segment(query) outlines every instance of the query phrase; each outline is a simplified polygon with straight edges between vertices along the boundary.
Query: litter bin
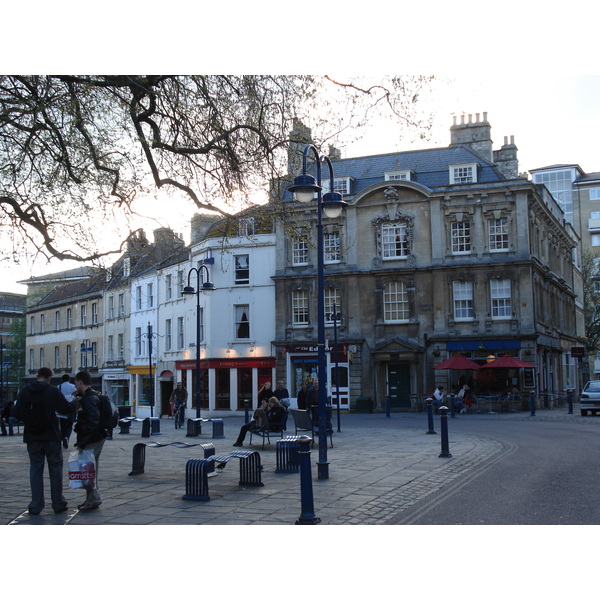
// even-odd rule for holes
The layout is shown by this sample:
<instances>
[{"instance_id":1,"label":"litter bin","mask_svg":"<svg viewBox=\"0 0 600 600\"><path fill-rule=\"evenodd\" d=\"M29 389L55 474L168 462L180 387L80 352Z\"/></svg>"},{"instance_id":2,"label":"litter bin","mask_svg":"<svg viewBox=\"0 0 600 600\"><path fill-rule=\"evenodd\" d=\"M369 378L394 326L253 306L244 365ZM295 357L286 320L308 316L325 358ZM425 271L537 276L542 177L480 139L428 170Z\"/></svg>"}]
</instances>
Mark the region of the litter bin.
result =
<instances>
[{"instance_id":1,"label":"litter bin","mask_svg":"<svg viewBox=\"0 0 600 600\"><path fill-rule=\"evenodd\" d=\"M372 413L372 406L371 397L363 396L359 396L356 400L356 413L368 414Z\"/></svg>"}]
</instances>

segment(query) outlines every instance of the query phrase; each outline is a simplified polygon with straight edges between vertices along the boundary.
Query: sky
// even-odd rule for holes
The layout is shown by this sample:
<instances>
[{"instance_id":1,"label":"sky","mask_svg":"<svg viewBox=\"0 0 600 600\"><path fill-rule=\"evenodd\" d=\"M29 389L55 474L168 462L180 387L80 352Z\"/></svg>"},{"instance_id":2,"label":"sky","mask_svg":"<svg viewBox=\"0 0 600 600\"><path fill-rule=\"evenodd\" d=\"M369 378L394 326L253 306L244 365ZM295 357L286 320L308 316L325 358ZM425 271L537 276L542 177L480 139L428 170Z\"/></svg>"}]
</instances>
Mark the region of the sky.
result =
<instances>
[{"instance_id":1,"label":"sky","mask_svg":"<svg viewBox=\"0 0 600 600\"><path fill-rule=\"evenodd\" d=\"M263 0L206 5L172 0L167 11L161 13L159 28L154 11L139 11L138 4L106 0L103 11L69 0L60 4L77 10L65 11L35 0L36 12L18 3L8 4L3 15L6 23L22 18L27 9L27 44L23 44L21 28L6 28L0 40L0 73L157 73L308 73L337 75L364 74L426 74L450 81L429 100L436 119L430 140L395 139L385 123L374 124L361 141L342 148L344 157L448 146L453 115L488 113L494 149L501 148L505 136L515 136L521 172L551 164L576 163L586 172L600 171L600 156L596 149L600 135L600 65L598 61L596 21L589 16L589 1L571 0L568 7L552 2L510 0L487 8L474 0L441 3L424 0L416 6L372 0L367 11L339 10L338 4L304 0L300 7ZM26 293L26 287L14 283L27 277L64 270L73 266L61 262L14 267L0 260L0 290ZM186 210L171 210L161 217L161 226L170 226L189 240L189 214L174 223L172 215ZM145 223L149 233L157 224Z\"/></svg>"},{"instance_id":2,"label":"sky","mask_svg":"<svg viewBox=\"0 0 600 600\"><path fill-rule=\"evenodd\" d=\"M375 124L367 130L361 140L343 148L343 157L358 156L388 152L447 146L450 141L450 128L455 114L459 123L461 114L480 114L481 119L485 111L490 122L494 149L500 148L506 137L514 136L514 141L518 148L519 168L521 172L531 169L561 163L576 163L586 172L600 172L600 153L597 148L600 137L600 75L582 75L555 77L553 81L554 93L541 96L535 90L544 89L543 77L524 76L520 77L463 78L446 81L448 76L440 77L437 85L440 89L427 99L435 117L430 140L421 140L408 138L398 139L384 123ZM31 275L26 266L14 266L2 261L0 265L0 290L26 294L26 286L15 283ZM161 224L171 227L189 241L189 218L194 213L190 205L189 216L181 217L182 211L168 211L181 216L175 221L166 214L160 216ZM57 260L49 264L41 263L33 266L32 273L38 275L60 271L74 266ZM149 233L157 225L146 222L146 229Z\"/></svg>"}]
</instances>

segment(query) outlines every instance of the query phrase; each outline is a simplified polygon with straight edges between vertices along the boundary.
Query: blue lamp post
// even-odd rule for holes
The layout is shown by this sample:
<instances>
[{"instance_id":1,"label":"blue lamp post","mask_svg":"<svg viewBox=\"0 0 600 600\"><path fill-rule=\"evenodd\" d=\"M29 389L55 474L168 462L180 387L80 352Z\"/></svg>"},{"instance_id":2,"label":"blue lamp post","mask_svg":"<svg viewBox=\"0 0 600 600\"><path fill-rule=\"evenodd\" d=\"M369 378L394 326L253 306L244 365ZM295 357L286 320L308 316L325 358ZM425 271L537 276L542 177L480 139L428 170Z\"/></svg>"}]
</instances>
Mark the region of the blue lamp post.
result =
<instances>
[{"instance_id":1,"label":"blue lamp post","mask_svg":"<svg viewBox=\"0 0 600 600\"><path fill-rule=\"evenodd\" d=\"M210 280L208 269L203 263L198 268L192 267L188 273L188 285L182 289L182 294L189 295L196 295L196 394L196 418L201 418L201 402L202 396L201 385L200 354L201 330L200 305L200 292L210 296L214 290L214 285ZM196 288L190 285L190 278L194 272L197 279ZM201 282L203 271L206 271L206 281Z\"/></svg>"},{"instance_id":2,"label":"blue lamp post","mask_svg":"<svg viewBox=\"0 0 600 600\"><path fill-rule=\"evenodd\" d=\"M327 380L325 346L325 304L324 281L324 245L323 236L322 213L331 218L338 218L347 204L343 200L341 194L334 191L334 178L333 169L330 159L326 156L320 156L316 148L308 144L303 151L302 174L295 177L294 184L288 190L294 194L297 201L303 203L310 203L317 193L317 252L318 256L317 269L318 315L318 381L319 385L318 394L319 455L318 465L318 479L329 479L329 464L327 458L327 440L326 417ZM321 175L321 162L326 162L329 170L330 182L330 191L322 196ZM317 178L307 173L307 156L310 151L315 155Z\"/></svg>"}]
</instances>

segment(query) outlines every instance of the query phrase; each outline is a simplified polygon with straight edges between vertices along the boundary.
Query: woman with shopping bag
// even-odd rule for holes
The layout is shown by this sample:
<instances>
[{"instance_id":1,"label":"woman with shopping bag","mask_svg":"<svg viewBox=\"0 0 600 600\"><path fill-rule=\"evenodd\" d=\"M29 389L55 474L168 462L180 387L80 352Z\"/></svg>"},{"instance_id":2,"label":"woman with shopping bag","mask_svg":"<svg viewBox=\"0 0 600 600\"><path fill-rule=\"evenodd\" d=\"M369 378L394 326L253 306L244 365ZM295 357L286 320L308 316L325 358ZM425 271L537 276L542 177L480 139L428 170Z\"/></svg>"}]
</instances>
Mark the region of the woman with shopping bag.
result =
<instances>
[{"instance_id":1,"label":"woman with shopping bag","mask_svg":"<svg viewBox=\"0 0 600 600\"><path fill-rule=\"evenodd\" d=\"M86 371L80 371L75 376L75 384L79 401L79 408L75 430L77 437L76 446L82 455L84 450L92 450L95 461L95 477L94 486L90 482L83 486L86 492L86 498L84 503L78 506L79 510L83 512L97 509L102 502L98 488L98 469L99 459L107 434L100 424L100 396L91 388L91 374Z\"/></svg>"}]
</instances>

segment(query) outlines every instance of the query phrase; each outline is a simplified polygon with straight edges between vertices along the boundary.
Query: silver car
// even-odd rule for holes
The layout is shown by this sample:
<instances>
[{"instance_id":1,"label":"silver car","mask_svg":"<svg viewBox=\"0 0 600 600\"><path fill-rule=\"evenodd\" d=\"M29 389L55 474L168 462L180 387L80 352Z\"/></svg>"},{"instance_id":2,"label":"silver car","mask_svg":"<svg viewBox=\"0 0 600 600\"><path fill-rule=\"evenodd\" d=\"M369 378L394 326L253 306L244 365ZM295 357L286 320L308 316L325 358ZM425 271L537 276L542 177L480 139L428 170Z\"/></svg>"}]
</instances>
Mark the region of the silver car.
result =
<instances>
[{"instance_id":1,"label":"silver car","mask_svg":"<svg viewBox=\"0 0 600 600\"><path fill-rule=\"evenodd\" d=\"M582 416L587 416L589 410L593 414L600 412L600 380L593 380L586 383L580 395L580 408Z\"/></svg>"}]
</instances>

